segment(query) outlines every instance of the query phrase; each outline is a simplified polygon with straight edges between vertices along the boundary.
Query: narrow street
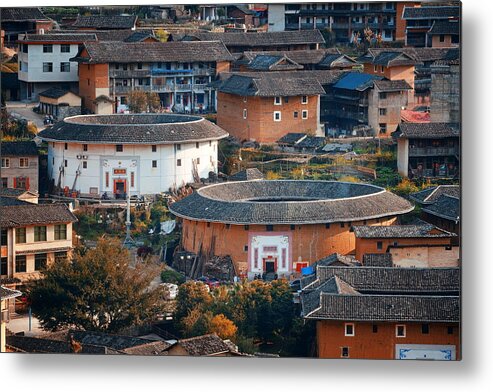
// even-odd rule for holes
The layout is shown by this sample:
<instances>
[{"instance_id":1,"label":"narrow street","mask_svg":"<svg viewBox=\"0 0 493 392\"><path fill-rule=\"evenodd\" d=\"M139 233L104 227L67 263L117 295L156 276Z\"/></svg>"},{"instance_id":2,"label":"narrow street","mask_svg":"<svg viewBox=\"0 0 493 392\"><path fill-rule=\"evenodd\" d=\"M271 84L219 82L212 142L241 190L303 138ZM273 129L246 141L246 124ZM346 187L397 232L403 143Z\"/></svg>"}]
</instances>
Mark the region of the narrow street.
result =
<instances>
[{"instance_id":1,"label":"narrow street","mask_svg":"<svg viewBox=\"0 0 493 392\"><path fill-rule=\"evenodd\" d=\"M32 110L38 103L27 103L16 101L11 101L7 103L7 111L14 117L20 119L24 119L33 123L37 126L38 133L46 127L43 122L44 116L36 113Z\"/></svg>"}]
</instances>

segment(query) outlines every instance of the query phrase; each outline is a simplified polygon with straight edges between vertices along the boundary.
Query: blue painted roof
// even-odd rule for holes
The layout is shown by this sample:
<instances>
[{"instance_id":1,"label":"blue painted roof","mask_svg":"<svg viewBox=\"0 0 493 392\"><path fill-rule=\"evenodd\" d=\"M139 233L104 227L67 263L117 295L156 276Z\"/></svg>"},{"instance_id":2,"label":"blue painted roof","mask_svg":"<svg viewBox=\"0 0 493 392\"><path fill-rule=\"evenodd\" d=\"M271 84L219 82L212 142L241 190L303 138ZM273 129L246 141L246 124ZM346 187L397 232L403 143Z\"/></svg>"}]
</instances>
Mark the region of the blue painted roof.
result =
<instances>
[{"instance_id":1,"label":"blue painted roof","mask_svg":"<svg viewBox=\"0 0 493 392\"><path fill-rule=\"evenodd\" d=\"M364 90L367 85L371 82L375 80L380 80L383 78L376 75L361 73L353 72L349 72L338 81L334 86L336 88L351 90Z\"/></svg>"}]
</instances>

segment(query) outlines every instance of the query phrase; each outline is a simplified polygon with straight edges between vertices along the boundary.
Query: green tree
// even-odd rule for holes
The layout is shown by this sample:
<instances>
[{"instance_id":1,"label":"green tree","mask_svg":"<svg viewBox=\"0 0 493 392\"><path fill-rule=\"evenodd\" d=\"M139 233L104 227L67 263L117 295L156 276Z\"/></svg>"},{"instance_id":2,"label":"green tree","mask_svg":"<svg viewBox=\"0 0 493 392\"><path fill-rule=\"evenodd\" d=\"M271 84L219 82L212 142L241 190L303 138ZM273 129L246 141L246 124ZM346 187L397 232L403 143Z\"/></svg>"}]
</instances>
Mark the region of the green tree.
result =
<instances>
[{"instance_id":1,"label":"green tree","mask_svg":"<svg viewBox=\"0 0 493 392\"><path fill-rule=\"evenodd\" d=\"M55 330L65 327L75 327L87 330L117 332L123 328L134 325L139 325L150 320L162 306L163 293L161 288L150 290L149 286L155 274L153 269L145 265L140 265L134 268L129 266L129 252L116 240L102 239L98 241L96 248L88 250L82 254L75 254L72 261L63 261L52 264L45 272L43 278L32 283L29 289L33 313L40 321L43 328L49 330Z\"/></svg>"},{"instance_id":2,"label":"green tree","mask_svg":"<svg viewBox=\"0 0 493 392\"><path fill-rule=\"evenodd\" d=\"M205 309L212 304L212 297L207 289L206 285L201 282L190 281L181 285L177 297L177 306L175 314L176 319L181 325L181 321L184 317L188 316L191 311L197 308L204 310Z\"/></svg>"},{"instance_id":3,"label":"green tree","mask_svg":"<svg viewBox=\"0 0 493 392\"><path fill-rule=\"evenodd\" d=\"M128 106L130 111L134 113L141 113L146 112L147 108L147 97L145 92L136 90L129 93L128 98Z\"/></svg>"}]
</instances>

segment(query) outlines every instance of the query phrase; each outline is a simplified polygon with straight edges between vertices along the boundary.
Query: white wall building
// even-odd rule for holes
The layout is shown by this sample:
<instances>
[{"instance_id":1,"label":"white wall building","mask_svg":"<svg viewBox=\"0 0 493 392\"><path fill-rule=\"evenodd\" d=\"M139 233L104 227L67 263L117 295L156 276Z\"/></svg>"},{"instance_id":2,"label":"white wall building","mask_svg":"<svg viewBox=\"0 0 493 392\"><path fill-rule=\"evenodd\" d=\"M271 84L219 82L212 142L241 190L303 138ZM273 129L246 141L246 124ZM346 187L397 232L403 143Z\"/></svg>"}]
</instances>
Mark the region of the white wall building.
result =
<instances>
[{"instance_id":1,"label":"white wall building","mask_svg":"<svg viewBox=\"0 0 493 392\"><path fill-rule=\"evenodd\" d=\"M167 191L172 187L194 182L194 171L201 178L207 178L210 172L217 173L218 169L217 163L218 141L228 135L225 131L201 117L164 114L143 114L141 115L99 115L70 117L39 134L41 138L49 142L48 155L48 174L54 185L84 194L101 195L105 193L110 197L118 197L124 194L136 195L155 194Z\"/></svg>"},{"instance_id":2,"label":"white wall building","mask_svg":"<svg viewBox=\"0 0 493 392\"><path fill-rule=\"evenodd\" d=\"M20 83L21 99L33 100L37 100L39 93L53 87L56 87L68 90L78 91L78 63L69 60L77 55L78 49L80 44L85 41L95 41L97 37L93 34L27 34L19 39L18 64L18 76Z\"/></svg>"}]
</instances>

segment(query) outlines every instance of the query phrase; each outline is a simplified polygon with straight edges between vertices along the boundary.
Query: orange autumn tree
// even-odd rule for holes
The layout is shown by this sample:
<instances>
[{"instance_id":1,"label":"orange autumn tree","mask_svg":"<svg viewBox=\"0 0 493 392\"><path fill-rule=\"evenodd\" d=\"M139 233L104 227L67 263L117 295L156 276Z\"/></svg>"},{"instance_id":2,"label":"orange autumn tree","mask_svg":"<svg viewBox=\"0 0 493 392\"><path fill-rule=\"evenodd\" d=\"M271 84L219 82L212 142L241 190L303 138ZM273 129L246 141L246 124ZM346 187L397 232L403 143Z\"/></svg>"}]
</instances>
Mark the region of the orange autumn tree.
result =
<instances>
[{"instance_id":1,"label":"orange autumn tree","mask_svg":"<svg viewBox=\"0 0 493 392\"><path fill-rule=\"evenodd\" d=\"M208 331L210 333L215 333L223 339L234 339L237 333L238 329L236 325L232 321L222 314L218 314L213 317L210 321Z\"/></svg>"}]
</instances>

